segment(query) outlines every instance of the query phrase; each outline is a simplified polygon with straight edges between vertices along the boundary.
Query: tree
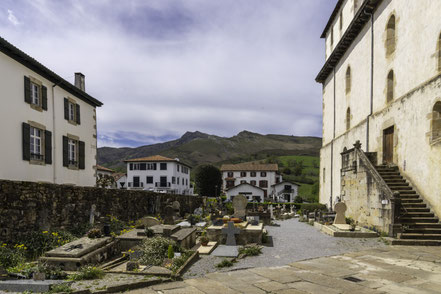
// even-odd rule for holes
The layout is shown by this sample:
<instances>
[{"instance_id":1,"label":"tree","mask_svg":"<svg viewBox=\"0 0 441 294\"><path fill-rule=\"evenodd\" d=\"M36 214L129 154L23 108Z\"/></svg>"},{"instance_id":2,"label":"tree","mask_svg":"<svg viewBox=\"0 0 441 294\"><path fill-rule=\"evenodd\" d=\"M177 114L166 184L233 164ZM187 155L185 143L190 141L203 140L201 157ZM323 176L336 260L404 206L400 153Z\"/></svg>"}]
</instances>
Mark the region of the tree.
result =
<instances>
[{"instance_id":1,"label":"tree","mask_svg":"<svg viewBox=\"0 0 441 294\"><path fill-rule=\"evenodd\" d=\"M290 175L291 173L291 169L289 167L285 167L287 168L284 168L282 172L287 175Z\"/></svg>"},{"instance_id":2,"label":"tree","mask_svg":"<svg viewBox=\"0 0 441 294\"><path fill-rule=\"evenodd\" d=\"M198 167L195 173L195 183L196 189L199 195L204 196L210 196L215 197L220 195L220 191L222 186L222 175L220 170L216 167L208 164Z\"/></svg>"}]
</instances>

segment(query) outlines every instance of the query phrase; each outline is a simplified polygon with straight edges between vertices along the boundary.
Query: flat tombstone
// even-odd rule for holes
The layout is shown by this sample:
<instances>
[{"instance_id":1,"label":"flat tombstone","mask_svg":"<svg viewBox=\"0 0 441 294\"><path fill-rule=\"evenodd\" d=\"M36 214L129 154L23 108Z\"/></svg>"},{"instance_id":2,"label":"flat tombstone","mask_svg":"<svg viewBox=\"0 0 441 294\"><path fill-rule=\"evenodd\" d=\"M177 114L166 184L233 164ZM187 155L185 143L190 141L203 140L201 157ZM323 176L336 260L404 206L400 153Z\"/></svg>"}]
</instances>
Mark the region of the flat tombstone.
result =
<instances>
[{"instance_id":1,"label":"flat tombstone","mask_svg":"<svg viewBox=\"0 0 441 294\"><path fill-rule=\"evenodd\" d=\"M222 233L227 235L226 245L229 246L236 246L236 240L235 235L240 233L240 229L235 227L234 224L234 222L230 221L228 223L228 227L226 228L222 228Z\"/></svg>"},{"instance_id":2,"label":"flat tombstone","mask_svg":"<svg viewBox=\"0 0 441 294\"><path fill-rule=\"evenodd\" d=\"M338 202L334 207L336 214L333 225L334 224L346 224L345 213L345 212L347 209L347 207L345 203L343 202Z\"/></svg>"},{"instance_id":3,"label":"flat tombstone","mask_svg":"<svg viewBox=\"0 0 441 294\"><path fill-rule=\"evenodd\" d=\"M248 201L246 197L242 195L238 195L233 198L234 217L242 218L246 216L246 209Z\"/></svg>"}]
</instances>

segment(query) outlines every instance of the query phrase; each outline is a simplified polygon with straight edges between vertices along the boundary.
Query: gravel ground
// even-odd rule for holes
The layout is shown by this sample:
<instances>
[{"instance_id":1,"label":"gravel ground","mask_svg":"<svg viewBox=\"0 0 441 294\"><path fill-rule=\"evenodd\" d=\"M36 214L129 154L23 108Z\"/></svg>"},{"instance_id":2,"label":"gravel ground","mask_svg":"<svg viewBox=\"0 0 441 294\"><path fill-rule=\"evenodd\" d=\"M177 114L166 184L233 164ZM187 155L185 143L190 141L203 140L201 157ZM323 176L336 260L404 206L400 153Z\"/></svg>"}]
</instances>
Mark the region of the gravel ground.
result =
<instances>
[{"instance_id":1,"label":"gravel ground","mask_svg":"<svg viewBox=\"0 0 441 294\"><path fill-rule=\"evenodd\" d=\"M388 246L381 242L381 238L335 238L321 232L312 226L298 221L298 219L291 219L283 221L275 221L279 226L265 226L271 238L272 236L273 247L264 246L261 255L253 257L247 257L238 261L233 267L220 270L214 266L224 258L209 256L203 256L187 270L183 277L188 278L199 277L211 272L228 271L247 268L271 266L282 266L296 261L326 256L342 254L348 252L357 251L365 249L383 247Z\"/></svg>"}]
</instances>

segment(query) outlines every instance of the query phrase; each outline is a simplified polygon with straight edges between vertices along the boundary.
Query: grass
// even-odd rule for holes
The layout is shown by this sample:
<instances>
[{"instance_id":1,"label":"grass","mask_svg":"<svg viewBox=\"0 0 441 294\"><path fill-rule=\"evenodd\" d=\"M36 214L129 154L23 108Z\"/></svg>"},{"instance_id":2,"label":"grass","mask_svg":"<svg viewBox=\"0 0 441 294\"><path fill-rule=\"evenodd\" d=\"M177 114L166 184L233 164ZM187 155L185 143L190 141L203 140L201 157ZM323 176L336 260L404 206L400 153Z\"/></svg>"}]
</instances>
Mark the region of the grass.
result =
<instances>
[{"instance_id":1,"label":"grass","mask_svg":"<svg viewBox=\"0 0 441 294\"><path fill-rule=\"evenodd\" d=\"M221 262L216 265L217 268L221 268L230 267L234 265L234 262L231 260L227 259L223 259Z\"/></svg>"},{"instance_id":2,"label":"grass","mask_svg":"<svg viewBox=\"0 0 441 294\"><path fill-rule=\"evenodd\" d=\"M239 254L243 254L245 256L256 256L261 254L262 252L262 247L257 245L253 245L251 246L243 247L239 248Z\"/></svg>"},{"instance_id":3,"label":"grass","mask_svg":"<svg viewBox=\"0 0 441 294\"><path fill-rule=\"evenodd\" d=\"M84 280L90 280L103 278L105 274L103 270L93 266L87 266L82 268L81 268L79 272L76 273L69 276L69 280L77 281Z\"/></svg>"}]
</instances>

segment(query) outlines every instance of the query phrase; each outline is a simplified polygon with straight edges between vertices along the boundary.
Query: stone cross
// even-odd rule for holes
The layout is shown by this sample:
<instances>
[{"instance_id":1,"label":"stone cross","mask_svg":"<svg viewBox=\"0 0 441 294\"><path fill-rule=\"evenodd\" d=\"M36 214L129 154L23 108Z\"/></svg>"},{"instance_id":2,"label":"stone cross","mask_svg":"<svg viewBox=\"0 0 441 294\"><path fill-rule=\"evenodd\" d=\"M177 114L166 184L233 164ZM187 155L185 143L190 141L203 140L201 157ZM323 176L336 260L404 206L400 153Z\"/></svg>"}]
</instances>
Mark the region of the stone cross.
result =
<instances>
[{"instance_id":1,"label":"stone cross","mask_svg":"<svg viewBox=\"0 0 441 294\"><path fill-rule=\"evenodd\" d=\"M345 212L347 209L347 207L345 203L343 202L337 202L339 203L335 204L334 209L336 213L336 214L333 225L334 224L346 224L345 213Z\"/></svg>"},{"instance_id":2,"label":"stone cross","mask_svg":"<svg viewBox=\"0 0 441 294\"><path fill-rule=\"evenodd\" d=\"M222 228L222 233L227 235L226 245L229 246L236 246L236 242L235 235L240 233L240 229L235 227L233 221L229 221L228 223L228 227L226 228Z\"/></svg>"},{"instance_id":3,"label":"stone cross","mask_svg":"<svg viewBox=\"0 0 441 294\"><path fill-rule=\"evenodd\" d=\"M246 209L248 201L248 200L245 196L241 195L238 195L233 198L234 216L234 217L241 218L245 217L246 215Z\"/></svg>"}]
</instances>

